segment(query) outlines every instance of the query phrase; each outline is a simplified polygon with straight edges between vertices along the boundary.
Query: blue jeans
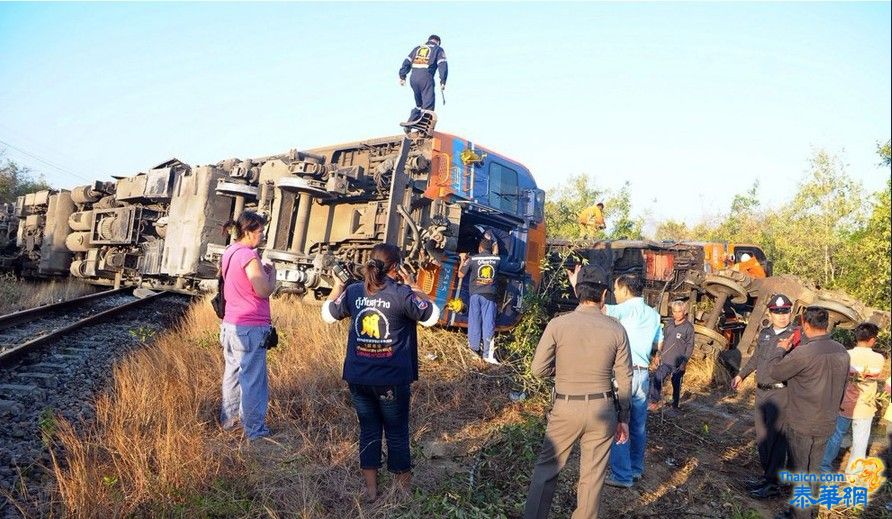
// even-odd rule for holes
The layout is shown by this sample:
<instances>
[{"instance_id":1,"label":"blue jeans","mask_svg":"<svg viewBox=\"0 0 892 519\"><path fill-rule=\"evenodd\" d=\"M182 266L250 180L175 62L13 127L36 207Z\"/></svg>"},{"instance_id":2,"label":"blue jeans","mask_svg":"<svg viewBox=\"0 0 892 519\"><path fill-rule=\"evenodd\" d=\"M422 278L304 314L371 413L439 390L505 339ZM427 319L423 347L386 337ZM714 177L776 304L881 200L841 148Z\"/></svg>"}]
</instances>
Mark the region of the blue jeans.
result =
<instances>
[{"instance_id":1,"label":"blue jeans","mask_svg":"<svg viewBox=\"0 0 892 519\"><path fill-rule=\"evenodd\" d=\"M411 470L411 458L409 440L409 417L410 385L377 386L349 384L351 398L359 420L360 429L359 442L360 465L362 469L377 469L381 467L382 447L382 428L387 440L387 465L390 472L400 474Z\"/></svg>"},{"instance_id":2,"label":"blue jeans","mask_svg":"<svg viewBox=\"0 0 892 519\"><path fill-rule=\"evenodd\" d=\"M873 418L853 419L840 415L837 418L835 431L829 439L825 449L821 465L821 472L833 472L833 463L839 453L841 441L850 428L852 428L852 445L850 451L848 463L851 464L855 459L865 457L870 437L870 429ZM841 468L840 472L848 472L848 466L844 469Z\"/></svg>"},{"instance_id":3,"label":"blue jeans","mask_svg":"<svg viewBox=\"0 0 892 519\"><path fill-rule=\"evenodd\" d=\"M253 439L268 435L269 430L264 423L268 404L268 381L266 356L267 350L261 347L270 331L270 325L246 326L222 322L220 329L220 340L223 350L225 365L222 383L222 398L221 423L224 429L233 428L240 417L246 437Z\"/></svg>"},{"instance_id":4,"label":"blue jeans","mask_svg":"<svg viewBox=\"0 0 892 519\"><path fill-rule=\"evenodd\" d=\"M483 341L483 355L489 358L493 353L493 342L496 314L496 303L480 295L474 294L470 296L470 301L468 317L468 337L470 349L479 353L481 340Z\"/></svg>"},{"instance_id":5,"label":"blue jeans","mask_svg":"<svg viewBox=\"0 0 892 519\"><path fill-rule=\"evenodd\" d=\"M610 453L610 466L613 479L622 483L633 483L633 476L641 476L644 472L644 456L646 444L646 428L649 382L649 375L647 369L637 369L633 371L630 407L629 441L624 444L613 443Z\"/></svg>"}]
</instances>

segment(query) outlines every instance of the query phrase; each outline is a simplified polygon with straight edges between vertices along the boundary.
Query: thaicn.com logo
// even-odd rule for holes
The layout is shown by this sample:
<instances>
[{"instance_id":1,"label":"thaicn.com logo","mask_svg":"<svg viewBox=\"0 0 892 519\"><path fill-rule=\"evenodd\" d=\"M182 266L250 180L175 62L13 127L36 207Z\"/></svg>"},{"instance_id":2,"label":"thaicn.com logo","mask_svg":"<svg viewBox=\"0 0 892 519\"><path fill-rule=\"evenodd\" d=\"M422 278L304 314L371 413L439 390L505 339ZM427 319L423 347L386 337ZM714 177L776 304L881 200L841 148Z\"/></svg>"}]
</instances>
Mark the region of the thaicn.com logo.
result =
<instances>
[{"instance_id":1,"label":"thaicn.com logo","mask_svg":"<svg viewBox=\"0 0 892 519\"><path fill-rule=\"evenodd\" d=\"M880 488L885 481L883 474L885 467L881 459L875 457L857 458L851 463L847 473L824 473L816 474L781 471L779 475L781 482L794 484L791 498L789 502L794 508L808 508L815 506L830 508L863 508L867 506L871 494Z\"/></svg>"}]
</instances>

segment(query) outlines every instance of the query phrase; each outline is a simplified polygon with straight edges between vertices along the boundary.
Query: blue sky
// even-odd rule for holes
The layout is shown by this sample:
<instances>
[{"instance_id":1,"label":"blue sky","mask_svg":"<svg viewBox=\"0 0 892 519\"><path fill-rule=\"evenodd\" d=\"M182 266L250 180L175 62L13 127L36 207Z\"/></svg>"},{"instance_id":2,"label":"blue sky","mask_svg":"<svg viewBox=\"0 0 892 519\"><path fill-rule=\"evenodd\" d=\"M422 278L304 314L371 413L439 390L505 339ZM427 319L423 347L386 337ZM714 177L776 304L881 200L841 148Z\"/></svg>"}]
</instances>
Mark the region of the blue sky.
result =
<instances>
[{"instance_id":1,"label":"blue sky","mask_svg":"<svg viewBox=\"0 0 892 519\"><path fill-rule=\"evenodd\" d=\"M630 181L634 211L651 219L675 218L692 222L724 210L735 193L744 191L758 178L766 206L782 204L804 173L813 148L842 154L851 174L872 191L881 188L889 172L876 167L875 143L891 137L890 2L880 3L681 3L527 3L55 4L0 4L0 140L62 168L64 172L8 147L7 157L34 168L58 187L72 187L88 179L135 173L172 156L196 165L233 157L249 157L397 133L412 104L410 88L397 86L397 69L407 52L433 32L441 36L451 65L445 107L438 97L439 129L468 138L528 165L543 188L555 187L573 174L589 173L601 187L616 188Z\"/></svg>"}]
</instances>

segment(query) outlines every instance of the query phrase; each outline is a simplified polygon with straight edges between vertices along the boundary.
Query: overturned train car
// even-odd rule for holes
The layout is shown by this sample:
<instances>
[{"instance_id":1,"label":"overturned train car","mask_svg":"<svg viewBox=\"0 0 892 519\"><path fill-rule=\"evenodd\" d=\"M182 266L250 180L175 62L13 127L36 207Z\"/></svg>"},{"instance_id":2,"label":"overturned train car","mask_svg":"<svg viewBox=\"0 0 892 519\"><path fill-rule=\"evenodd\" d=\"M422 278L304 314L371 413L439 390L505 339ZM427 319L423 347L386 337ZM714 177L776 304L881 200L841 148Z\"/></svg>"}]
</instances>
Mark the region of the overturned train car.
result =
<instances>
[{"instance_id":1,"label":"overturned train car","mask_svg":"<svg viewBox=\"0 0 892 519\"><path fill-rule=\"evenodd\" d=\"M231 159L212 165L194 167L173 159L133 176L57 191L43 191L20 197L0 227L9 237L0 264L27 277L69 275L97 284L142 286L188 292L214 290L218 261L230 239L221 232L223 223L247 208L268 214L269 220L261 256L277 264L278 291L312 299L324 298L334 284L334 266L340 265L357 279L373 245L384 240L403 249L406 266L416 273L419 285L443 308L456 299L468 301L469 293L457 280L458 253L475 251L477 239L487 230L499 238L501 253L498 326L509 327L518 319L523 292L539 281L540 263L545 254L544 195L525 166L457 136L436 132L425 138L388 137L251 159ZM465 326L467 316L454 303L440 316L442 325Z\"/></svg>"}]
</instances>

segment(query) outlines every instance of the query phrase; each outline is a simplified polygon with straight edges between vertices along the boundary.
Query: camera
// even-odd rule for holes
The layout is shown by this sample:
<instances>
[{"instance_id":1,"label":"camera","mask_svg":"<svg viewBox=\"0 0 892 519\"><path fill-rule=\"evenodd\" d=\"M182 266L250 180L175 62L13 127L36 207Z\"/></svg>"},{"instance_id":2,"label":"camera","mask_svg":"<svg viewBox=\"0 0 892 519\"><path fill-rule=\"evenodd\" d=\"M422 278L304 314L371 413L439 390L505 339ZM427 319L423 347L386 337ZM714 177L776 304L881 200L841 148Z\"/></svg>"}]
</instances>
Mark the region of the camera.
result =
<instances>
[{"instance_id":1,"label":"camera","mask_svg":"<svg viewBox=\"0 0 892 519\"><path fill-rule=\"evenodd\" d=\"M335 261L331 268L332 272L342 283L346 285L353 279L352 275L345 265L339 261Z\"/></svg>"}]
</instances>

